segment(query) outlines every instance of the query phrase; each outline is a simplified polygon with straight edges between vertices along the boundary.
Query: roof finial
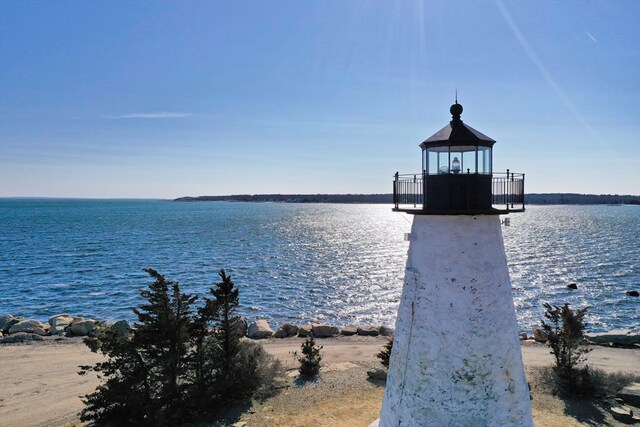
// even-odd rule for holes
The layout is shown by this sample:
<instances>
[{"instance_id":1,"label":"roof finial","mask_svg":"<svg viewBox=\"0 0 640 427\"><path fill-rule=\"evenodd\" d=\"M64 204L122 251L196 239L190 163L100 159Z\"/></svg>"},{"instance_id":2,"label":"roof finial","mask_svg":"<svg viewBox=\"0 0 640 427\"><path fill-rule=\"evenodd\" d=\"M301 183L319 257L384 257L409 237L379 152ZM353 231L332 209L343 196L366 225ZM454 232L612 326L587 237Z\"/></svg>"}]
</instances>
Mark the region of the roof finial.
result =
<instances>
[{"instance_id":1,"label":"roof finial","mask_svg":"<svg viewBox=\"0 0 640 427\"><path fill-rule=\"evenodd\" d=\"M457 87L455 90L455 104L458 104L457 97Z\"/></svg>"}]
</instances>

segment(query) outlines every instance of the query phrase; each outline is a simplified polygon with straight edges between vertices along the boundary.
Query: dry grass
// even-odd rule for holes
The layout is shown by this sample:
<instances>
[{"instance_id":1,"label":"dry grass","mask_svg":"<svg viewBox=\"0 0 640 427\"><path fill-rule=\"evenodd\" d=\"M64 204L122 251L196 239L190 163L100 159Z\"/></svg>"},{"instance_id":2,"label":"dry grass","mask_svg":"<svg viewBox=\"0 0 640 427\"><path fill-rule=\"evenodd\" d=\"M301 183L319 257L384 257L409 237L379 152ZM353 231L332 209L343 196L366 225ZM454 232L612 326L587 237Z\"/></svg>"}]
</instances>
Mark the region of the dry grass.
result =
<instances>
[{"instance_id":1,"label":"dry grass","mask_svg":"<svg viewBox=\"0 0 640 427\"><path fill-rule=\"evenodd\" d=\"M556 380L551 366L531 370L526 373L531 387L533 419L535 427L550 427L589 426L595 427L606 426L616 427L625 425L615 420L608 411L615 402L614 397L617 390L634 381L640 380L640 376L623 373L606 373L600 370L591 370L592 376L597 392L597 397L588 399L559 397L556 391Z\"/></svg>"},{"instance_id":2,"label":"dry grass","mask_svg":"<svg viewBox=\"0 0 640 427\"><path fill-rule=\"evenodd\" d=\"M378 418L384 391L384 384L367 380L366 371L380 364L372 363L354 363L346 362L323 368L319 380L312 382L301 382L295 379L296 371L291 371L288 385L277 395L261 403L255 402L249 406L235 409L221 425L232 425L238 422L247 427L298 427L315 426L365 427ZM610 395L597 399L564 399L554 395L549 375L549 368L539 368L528 371L527 375L532 389L532 408L535 427L598 427L603 426L618 427L625 426L612 418L608 411L613 401ZM600 371L598 375L603 384L607 384L608 390L618 389L622 385L634 380L634 376L627 374L606 374Z\"/></svg>"}]
</instances>

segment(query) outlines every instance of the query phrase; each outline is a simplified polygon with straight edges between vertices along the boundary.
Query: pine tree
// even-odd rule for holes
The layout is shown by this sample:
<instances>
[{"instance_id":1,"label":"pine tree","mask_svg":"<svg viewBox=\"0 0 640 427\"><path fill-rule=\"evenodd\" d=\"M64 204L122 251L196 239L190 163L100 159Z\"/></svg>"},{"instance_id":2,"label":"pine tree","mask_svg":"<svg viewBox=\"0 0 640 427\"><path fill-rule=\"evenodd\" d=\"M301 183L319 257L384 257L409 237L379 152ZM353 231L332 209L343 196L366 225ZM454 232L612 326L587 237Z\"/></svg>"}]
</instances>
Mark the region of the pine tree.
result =
<instances>
[{"instance_id":1,"label":"pine tree","mask_svg":"<svg viewBox=\"0 0 640 427\"><path fill-rule=\"evenodd\" d=\"M100 329L95 338L86 338L85 343L95 352L100 352L106 356L106 360L93 366L81 366L80 375L95 371L104 381L94 392L84 397L85 408L80 413L81 420L116 426L172 426L200 420L212 415L230 401L246 398L267 396L275 390L275 379L281 372L280 364L257 344L242 342L234 327L238 303L238 291L224 270L220 270L221 282L211 289L213 299L205 299L205 304L194 315L193 307L198 297L182 293L178 283L167 280L153 269L144 270L155 280L147 289L140 292L146 303L132 309L138 319L131 334L114 327Z\"/></svg>"},{"instance_id":2,"label":"pine tree","mask_svg":"<svg viewBox=\"0 0 640 427\"><path fill-rule=\"evenodd\" d=\"M587 308L572 310L567 303L560 307L545 303L545 316L551 323L542 322L542 328L548 338L547 343L550 347L555 358L555 365L553 369L558 379L560 391L564 394L578 396L588 396L594 393L595 389L591 379L590 371L587 366L579 367L586 359L587 355L591 350L584 345L583 331L586 326L585 319Z\"/></svg>"},{"instance_id":3,"label":"pine tree","mask_svg":"<svg viewBox=\"0 0 640 427\"><path fill-rule=\"evenodd\" d=\"M390 338L384 346L382 350L378 353L376 355L377 358L380 359L382 365L387 368L389 367L389 363L390 357L392 351L393 343L393 338Z\"/></svg>"},{"instance_id":4,"label":"pine tree","mask_svg":"<svg viewBox=\"0 0 640 427\"><path fill-rule=\"evenodd\" d=\"M121 425L173 425L185 415L183 410L185 397L182 390L189 387L188 371L189 349L192 343L190 333L192 322L191 306L197 297L182 293L177 282L168 281L153 269L145 269L155 281L139 294L149 302L133 309L138 319L130 339L112 327L100 333L97 338L85 341L93 351L100 351L108 357L107 361L91 367L83 366L81 372L94 371L108 379L93 393L85 397L86 408L81 412L81 419Z\"/></svg>"},{"instance_id":5,"label":"pine tree","mask_svg":"<svg viewBox=\"0 0 640 427\"><path fill-rule=\"evenodd\" d=\"M205 306L200 311L200 316L213 324L213 335L215 339L210 341L207 351L212 355L211 360L216 362L208 369L213 371L215 386L220 393L227 394L237 394L239 390L235 387L241 380L238 376L236 361L238 356L241 337L234 326L239 319L236 313L239 302L239 290L234 288L234 284L230 276L226 274L225 270L221 269L218 274L222 280L209 290L214 299L205 298Z\"/></svg>"},{"instance_id":6,"label":"pine tree","mask_svg":"<svg viewBox=\"0 0 640 427\"><path fill-rule=\"evenodd\" d=\"M322 359L320 352L323 346L316 346L313 337L308 337L301 346L302 356L298 357L298 361L300 362L299 372L302 377L314 377L318 375L320 368L320 363Z\"/></svg>"}]
</instances>

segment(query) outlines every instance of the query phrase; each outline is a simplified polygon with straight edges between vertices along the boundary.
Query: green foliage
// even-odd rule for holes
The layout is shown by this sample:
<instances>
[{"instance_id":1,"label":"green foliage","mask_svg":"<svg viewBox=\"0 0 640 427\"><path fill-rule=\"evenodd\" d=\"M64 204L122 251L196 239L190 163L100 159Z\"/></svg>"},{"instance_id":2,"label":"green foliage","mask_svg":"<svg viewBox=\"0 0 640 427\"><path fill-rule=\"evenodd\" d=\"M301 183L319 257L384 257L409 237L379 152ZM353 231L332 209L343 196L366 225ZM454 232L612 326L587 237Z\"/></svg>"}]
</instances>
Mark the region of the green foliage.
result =
<instances>
[{"instance_id":1,"label":"green foliage","mask_svg":"<svg viewBox=\"0 0 640 427\"><path fill-rule=\"evenodd\" d=\"M376 355L377 358L380 359L382 365L387 368L389 367L389 361L392 350L393 344L393 338L390 338L384 346L382 350L378 353Z\"/></svg>"},{"instance_id":2,"label":"green foliage","mask_svg":"<svg viewBox=\"0 0 640 427\"><path fill-rule=\"evenodd\" d=\"M223 269L219 273L222 279L211 291L212 299L204 298L205 305L194 311L197 297L182 293L178 283L167 280L153 269L144 270L155 280L140 294L147 302L132 310L138 319L131 334L113 327L100 329L96 337L84 340L92 351L103 353L107 360L92 366L82 366L80 374L94 371L105 380L95 391L84 398L85 407L80 414L81 420L113 425L158 426L177 425L213 414L230 400L246 398L273 388L273 382L281 366L260 348L250 347L241 343L239 335L231 328L238 302L238 291Z\"/></svg>"},{"instance_id":3,"label":"green foliage","mask_svg":"<svg viewBox=\"0 0 640 427\"><path fill-rule=\"evenodd\" d=\"M553 369L557 379L558 391L562 394L569 396L587 397L593 395L595 391L589 366L579 366L586 361L587 355L590 351L584 344L583 332L586 325L584 319L587 308L572 310L567 303L560 307L545 303L545 316L550 322L542 321L542 327L548 338L547 343L550 347L555 358L555 365Z\"/></svg>"},{"instance_id":4,"label":"green foliage","mask_svg":"<svg viewBox=\"0 0 640 427\"><path fill-rule=\"evenodd\" d=\"M298 357L298 360L300 364L299 372L302 377L312 378L318 375L320 368L320 363L322 359L320 352L323 346L316 346L313 337L308 337L303 343L301 347L302 356ZM297 356L297 352L294 352L294 356Z\"/></svg>"}]
</instances>

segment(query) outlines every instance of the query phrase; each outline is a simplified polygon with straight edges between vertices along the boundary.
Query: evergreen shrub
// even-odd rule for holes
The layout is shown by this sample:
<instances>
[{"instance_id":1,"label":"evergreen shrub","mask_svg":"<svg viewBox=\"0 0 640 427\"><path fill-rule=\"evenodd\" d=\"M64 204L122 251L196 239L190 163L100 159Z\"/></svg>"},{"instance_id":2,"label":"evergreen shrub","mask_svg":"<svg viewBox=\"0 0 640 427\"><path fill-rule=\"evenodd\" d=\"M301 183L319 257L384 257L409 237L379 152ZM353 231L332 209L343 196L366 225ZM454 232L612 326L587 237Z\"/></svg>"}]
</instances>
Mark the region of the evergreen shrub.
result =
<instances>
[{"instance_id":1,"label":"evergreen shrub","mask_svg":"<svg viewBox=\"0 0 640 427\"><path fill-rule=\"evenodd\" d=\"M85 408L80 413L81 420L116 426L172 426L205 419L220 414L228 403L253 397L265 396L275 391L275 382L281 371L280 365L257 344L243 342L233 325L237 319L238 291L224 269L219 272L221 282L209 291L213 298L203 298L204 303L200 308L194 307L198 297L181 292L179 283L167 280L152 268L146 271L155 281L139 293L147 302L132 310L138 319L131 333L113 327L103 328L85 342L93 352L100 352L106 356L106 360L95 365L81 367L80 375L96 372L103 381L94 392L84 397Z\"/></svg>"}]
</instances>

